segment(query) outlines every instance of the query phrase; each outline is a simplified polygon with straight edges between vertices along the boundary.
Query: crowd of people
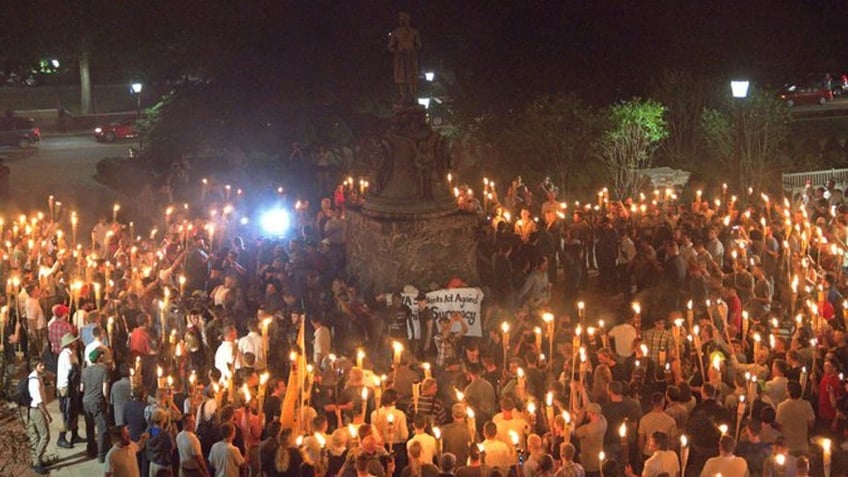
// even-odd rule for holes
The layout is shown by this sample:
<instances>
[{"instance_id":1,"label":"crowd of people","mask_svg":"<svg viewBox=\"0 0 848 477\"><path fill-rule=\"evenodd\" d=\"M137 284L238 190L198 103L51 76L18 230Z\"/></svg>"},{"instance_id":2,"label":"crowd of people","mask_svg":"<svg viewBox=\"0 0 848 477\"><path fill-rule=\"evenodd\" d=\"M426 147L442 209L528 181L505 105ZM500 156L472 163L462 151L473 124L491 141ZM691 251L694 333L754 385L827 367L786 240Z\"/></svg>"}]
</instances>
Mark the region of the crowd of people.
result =
<instances>
[{"instance_id":1,"label":"crowd of people","mask_svg":"<svg viewBox=\"0 0 848 477\"><path fill-rule=\"evenodd\" d=\"M426 292L409 286L386 295L356 286L355 271L345 269L346 214L364 199L345 183L315 211L299 200L293 211L295 225L286 237L259 237L238 221L239 197L226 186L206 187L197 204L168 207L162 223L140 235L132 222L119 220L118 205L80 241L75 214L57 213L52 197L46 212L9 221L4 225L2 336L6 371L22 362L28 369L24 412L34 471L46 474L51 420L61 419L56 447L84 445L88 456L103 463L105 475L425 477L577 476L788 476L843 475L848 449L848 390L842 374L848 363L843 296L848 209L835 185L809 190L791 201L722 187L711 200L696 190L658 190L627 201L613 201L601 190L596 204L565 203L549 181L540 186L541 202L519 178L510 184L501 202L487 178L481 203L466 186L455 190L459 209L480 215L478 266L484 292L482 336L471 336L463 314L435 314ZM56 397L61 415L52 416L46 404ZM416 298L406 306L401 292ZM408 328L422 330L410 341ZM12 389L8 370L3 387Z\"/></svg>"}]
</instances>

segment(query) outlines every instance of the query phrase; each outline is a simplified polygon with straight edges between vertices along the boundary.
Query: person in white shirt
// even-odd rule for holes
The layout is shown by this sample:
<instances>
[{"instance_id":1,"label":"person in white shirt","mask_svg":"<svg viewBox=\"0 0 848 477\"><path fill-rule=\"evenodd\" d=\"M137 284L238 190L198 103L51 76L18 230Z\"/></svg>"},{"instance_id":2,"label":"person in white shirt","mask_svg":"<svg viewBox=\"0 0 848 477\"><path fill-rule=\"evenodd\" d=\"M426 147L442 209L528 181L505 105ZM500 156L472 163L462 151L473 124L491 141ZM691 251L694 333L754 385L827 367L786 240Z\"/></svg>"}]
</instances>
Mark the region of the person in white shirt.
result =
<instances>
[{"instance_id":1,"label":"person in white shirt","mask_svg":"<svg viewBox=\"0 0 848 477\"><path fill-rule=\"evenodd\" d=\"M106 345L101 340L102 333L102 329L98 326L92 329L92 333L93 339L84 349L83 355L84 359L84 363L86 367L91 366L92 364L89 358L91 352L99 348L104 347L105 349Z\"/></svg>"},{"instance_id":2,"label":"person in white shirt","mask_svg":"<svg viewBox=\"0 0 848 477\"><path fill-rule=\"evenodd\" d=\"M149 436L148 432L142 433L138 442L131 441L128 428L125 426L113 427L110 432L110 436L114 444L107 453L104 462L104 477L140 477L140 471L136 454L144 448Z\"/></svg>"},{"instance_id":3,"label":"person in white shirt","mask_svg":"<svg viewBox=\"0 0 848 477\"><path fill-rule=\"evenodd\" d=\"M381 440L391 446L397 443L402 443L407 441L408 437L408 430L406 414L395 407L398 395L396 390L389 388L383 394L381 400L381 408L372 412L370 421L381 437Z\"/></svg>"},{"instance_id":4,"label":"person in white shirt","mask_svg":"<svg viewBox=\"0 0 848 477\"><path fill-rule=\"evenodd\" d=\"M49 473L44 465L44 457L50 438L49 424L52 423L52 418L46 406L46 393L42 378L46 370L45 365L40 358L35 365L35 369L27 376L29 393L31 398L30 407L27 411L26 429L29 442L33 470L40 475Z\"/></svg>"},{"instance_id":5,"label":"person in white shirt","mask_svg":"<svg viewBox=\"0 0 848 477\"><path fill-rule=\"evenodd\" d=\"M242 468L246 467L247 462L241 453L239 449L232 444L236 434L235 428L231 422L226 422L221 425L220 430L223 439L213 444L208 457L210 465L214 470L215 477L239 477Z\"/></svg>"},{"instance_id":6,"label":"person in white shirt","mask_svg":"<svg viewBox=\"0 0 848 477\"><path fill-rule=\"evenodd\" d=\"M498 468L504 473L508 473L512 465L515 460L512 448L502 441L497 439L498 428L492 421L484 423L483 432L485 439L482 444L485 456L485 464L491 468Z\"/></svg>"},{"instance_id":7,"label":"person in white shirt","mask_svg":"<svg viewBox=\"0 0 848 477\"><path fill-rule=\"evenodd\" d=\"M748 477L749 473L747 463L743 458L735 456L733 453L736 443L735 439L731 436L727 435L723 435L719 442L719 447L720 455L707 460L701 472L701 477L713 477L719 474L725 476L744 477Z\"/></svg>"},{"instance_id":8,"label":"person in white shirt","mask_svg":"<svg viewBox=\"0 0 848 477\"><path fill-rule=\"evenodd\" d=\"M232 371L231 367L235 361L237 349L235 345L236 331L231 325L224 329L222 342L217 348L214 359L214 365L221 373L222 379L226 380L232 375Z\"/></svg>"},{"instance_id":9,"label":"person in white shirt","mask_svg":"<svg viewBox=\"0 0 848 477\"><path fill-rule=\"evenodd\" d=\"M422 414L418 414L413 418L414 436L406 443L407 451L409 451L410 447L413 442L419 442L421 445L421 451L420 458L423 463L434 463L434 458L437 453L437 442L435 438L425 432L427 424L426 416Z\"/></svg>"},{"instance_id":10,"label":"person in white shirt","mask_svg":"<svg viewBox=\"0 0 848 477\"><path fill-rule=\"evenodd\" d=\"M636 328L628 321L615 326L608 331L608 336L614 340L616 354L622 358L627 358L633 355L633 344L637 336Z\"/></svg>"},{"instance_id":11,"label":"person in white shirt","mask_svg":"<svg viewBox=\"0 0 848 477\"><path fill-rule=\"evenodd\" d=\"M267 356L263 339L259 331L259 324L257 320L251 320L248 324L248 334L238 340L238 348L239 352L236 361L236 369L240 369L245 366L242 357L248 352L253 353L255 360L253 367L258 371L266 370Z\"/></svg>"},{"instance_id":12,"label":"person in white shirt","mask_svg":"<svg viewBox=\"0 0 848 477\"><path fill-rule=\"evenodd\" d=\"M511 446L511 432L516 433L519 437L519 449L526 450L525 439L530 430L530 426L521 413L515 409L515 402L511 396L503 396L500 402L501 408L501 412L494 415L491 421L497 426L497 438ZM518 464L517 455L514 455L512 464Z\"/></svg>"},{"instance_id":13,"label":"person in white shirt","mask_svg":"<svg viewBox=\"0 0 848 477\"><path fill-rule=\"evenodd\" d=\"M638 446L645 458L655 453L655 449L649 445L649 440L654 434L659 433L665 435L667 439L675 439L677 434L677 428L675 419L664 411L665 397L661 392L656 392L651 395L652 409L639 420L638 431Z\"/></svg>"},{"instance_id":14,"label":"person in white shirt","mask_svg":"<svg viewBox=\"0 0 848 477\"><path fill-rule=\"evenodd\" d=\"M186 477L208 477L209 473L204 460L200 441L195 433L195 418L191 415L187 415L183 420L183 430L176 435L176 444L179 456L180 475Z\"/></svg>"},{"instance_id":15,"label":"person in white shirt","mask_svg":"<svg viewBox=\"0 0 848 477\"><path fill-rule=\"evenodd\" d=\"M677 454L673 451L669 449L669 436L662 432L654 432L649 438L647 447L652 453L650 457L645 461L641 477L657 477L664 473L671 477L678 477L680 474L680 465ZM630 465L628 465L625 473L627 477L633 477L635 476Z\"/></svg>"},{"instance_id":16,"label":"person in white shirt","mask_svg":"<svg viewBox=\"0 0 848 477\"><path fill-rule=\"evenodd\" d=\"M58 356L57 365L57 375L56 388L59 399L59 406L63 420L63 425L60 429L57 446L63 448L72 448L74 441L85 442L78 435L78 419L80 411L78 403L80 397L79 392L80 378L81 374L77 354L79 338L71 333L66 333L61 340L61 350ZM67 439L66 433L71 431L72 435L71 441Z\"/></svg>"},{"instance_id":17,"label":"person in white shirt","mask_svg":"<svg viewBox=\"0 0 848 477\"><path fill-rule=\"evenodd\" d=\"M47 320L39 300L41 293L37 285L29 285L26 289L28 297L24 303L24 316L26 316L30 338L29 349L29 354L32 356L36 354L40 355L47 343Z\"/></svg>"},{"instance_id":18,"label":"person in white shirt","mask_svg":"<svg viewBox=\"0 0 848 477\"><path fill-rule=\"evenodd\" d=\"M314 337L313 350L313 361L316 366L320 366L324 358L328 356L331 352L331 335L330 330L319 318L312 318L311 323L315 329L313 337Z\"/></svg>"}]
</instances>

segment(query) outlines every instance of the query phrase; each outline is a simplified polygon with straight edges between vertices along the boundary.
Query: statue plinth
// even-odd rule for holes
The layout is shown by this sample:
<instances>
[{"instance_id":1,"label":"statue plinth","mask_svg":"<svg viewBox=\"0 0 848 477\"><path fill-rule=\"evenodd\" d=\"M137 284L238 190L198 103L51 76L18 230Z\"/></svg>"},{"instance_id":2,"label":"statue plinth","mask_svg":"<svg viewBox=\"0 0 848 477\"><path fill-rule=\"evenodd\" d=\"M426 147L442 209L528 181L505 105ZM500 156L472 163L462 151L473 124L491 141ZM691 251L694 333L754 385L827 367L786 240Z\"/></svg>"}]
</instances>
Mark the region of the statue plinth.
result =
<instances>
[{"instance_id":1,"label":"statue plinth","mask_svg":"<svg viewBox=\"0 0 848 477\"><path fill-rule=\"evenodd\" d=\"M447 140L427 124L426 111L421 105L395 104L392 124L381 139L382 155L376 176L378 186L373 194L366 197L362 209L363 214L378 217L394 217L437 216L449 214L456 211L456 203L450 192L446 179L450 164Z\"/></svg>"},{"instance_id":2,"label":"statue plinth","mask_svg":"<svg viewBox=\"0 0 848 477\"><path fill-rule=\"evenodd\" d=\"M348 214L347 273L364 293L382 293L399 290L406 285L413 285L423 290L433 281L443 286L454 276L473 286L479 284L476 260L477 241L474 234L479 219L476 215L457 211L440 215L410 215L405 219L398 217L378 217L351 209Z\"/></svg>"}]
</instances>

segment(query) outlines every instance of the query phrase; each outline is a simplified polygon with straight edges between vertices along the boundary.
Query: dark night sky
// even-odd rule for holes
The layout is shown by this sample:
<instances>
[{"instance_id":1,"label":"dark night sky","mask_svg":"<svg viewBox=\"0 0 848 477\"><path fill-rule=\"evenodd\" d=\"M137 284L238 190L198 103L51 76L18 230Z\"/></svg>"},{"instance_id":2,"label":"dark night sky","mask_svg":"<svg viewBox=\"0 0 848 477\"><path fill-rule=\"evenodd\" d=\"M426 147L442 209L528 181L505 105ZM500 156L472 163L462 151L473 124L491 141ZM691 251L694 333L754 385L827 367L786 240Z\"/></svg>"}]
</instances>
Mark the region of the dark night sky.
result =
<instances>
[{"instance_id":1,"label":"dark night sky","mask_svg":"<svg viewBox=\"0 0 848 477\"><path fill-rule=\"evenodd\" d=\"M227 75L249 83L250 78L278 77L309 92L328 89L339 95L356 95L380 85L390 86L390 58L385 49L387 32L396 24L396 12L408 9L423 38L422 65L453 71L464 93L510 102L536 93L563 90L585 91L588 97L603 100L644 93L647 82L662 69L683 69L718 79L740 74L776 84L793 75L811 72L848 70L848 1L651 1L535 0L495 1L445 0L392 2L383 0L309 1L106 1L70 2L48 0L37 2L10 1L3 16L16 19L0 32L0 41L23 46L4 52L6 62L30 55L75 55L84 32L92 41L94 80L119 81L139 73L160 81L186 67L205 66L218 76Z\"/></svg>"}]
</instances>

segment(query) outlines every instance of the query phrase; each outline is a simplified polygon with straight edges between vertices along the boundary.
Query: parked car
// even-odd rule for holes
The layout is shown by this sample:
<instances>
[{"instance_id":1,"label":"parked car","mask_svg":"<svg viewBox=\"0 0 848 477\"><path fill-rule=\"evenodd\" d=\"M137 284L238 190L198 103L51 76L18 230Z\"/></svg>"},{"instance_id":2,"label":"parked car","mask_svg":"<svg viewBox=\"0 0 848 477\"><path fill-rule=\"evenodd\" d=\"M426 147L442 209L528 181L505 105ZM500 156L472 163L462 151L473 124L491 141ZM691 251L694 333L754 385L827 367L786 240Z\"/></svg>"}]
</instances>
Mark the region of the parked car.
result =
<instances>
[{"instance_id":1,"label":"parked car","mask_svg":"<svg viewBox=\"0 0 848 477\"><path fill-rule=\"evenodd\" d=\"M793 83L787 84L784 90L780 93L779 98L783 101L790 107L801 104L825 104L833 99L833 92L825 81L805 81L803 82Z\"/></svg>"},{"instance_id":2,"label":"parked car","mask_svg":"<svg viewBox=\"0 0 848 477\"><path fill-rule=\"evenodd\" d=\"M828 73L825 77L825 81L829 82L829 86L834 96L840 96L844 94L848 94L848 74L840 73Z\"/></svg>"},{"instance_id":3,"label":"parked car","mask_svg":"<svg viewBox=\"0 0 848 477\"><path fill-rule=\"evenodd\" d=\"M94 129L94 137L96 141L110 143L119 139L129 139L138 137L138 133L135 127L136 120L127 120L129 121L113 122L107 125L99 126Z\"/></svg>"},{"instance_id":4,"label":"parked car","mask_svg":"<svg viewBox=\"0 0 848 477\"><path fill-rule=\"evenodd\" d=\"M7 116L0 119L0 146L16 146L21 149L25 149L31 146L36 145L40 142L40 129L37 127L34 119L14 116Z\"/></svg>"}]
</instances>

